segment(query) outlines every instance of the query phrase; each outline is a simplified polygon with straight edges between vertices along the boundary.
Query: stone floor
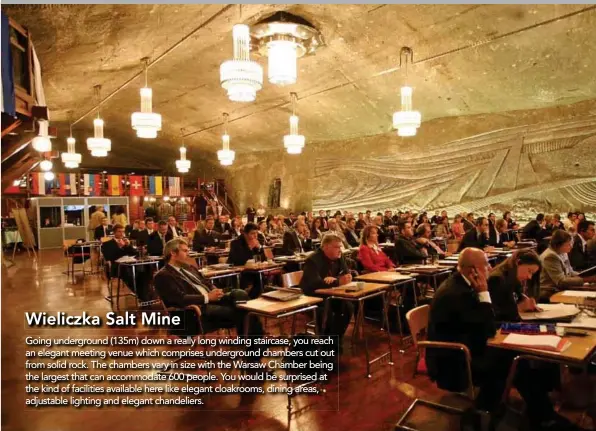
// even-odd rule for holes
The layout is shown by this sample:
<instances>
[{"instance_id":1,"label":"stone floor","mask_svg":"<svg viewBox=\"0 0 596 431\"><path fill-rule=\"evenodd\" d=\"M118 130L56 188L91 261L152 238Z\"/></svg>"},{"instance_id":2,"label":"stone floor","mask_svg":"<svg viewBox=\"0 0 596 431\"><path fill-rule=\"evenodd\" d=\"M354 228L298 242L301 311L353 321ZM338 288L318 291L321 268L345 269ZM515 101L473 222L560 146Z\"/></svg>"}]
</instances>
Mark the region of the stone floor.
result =
<instances>
[{"instance_id":1,"label":"stone floor","mask_svg":"<svg viewBox=\"0 0 596 431\"><path fill-rule=\"evenodd\" d=\"M293 403L294 411L288 424L286 395L255 396L239 395L212 396L205 408L184 409L144 408L136 409L58 408L24 409L24 337L30 335L54 336L60 333L73 336L90 335L89 329L70 329L66 330L25 328L24 311L84 311L103 314L109 310L109 303L104 299L106 284L99 276L88 276L83 280L79 277L73 286L64 274L65 264L60 251L40 251L37 260L29 259L25 253L18 254L14 264L2 271L2 429L35 431L156 430L261 430L349 430L368 431L390 430L415 397L436 401L447 398L457 403L452 396L437 390L426 376L412 377L414 355L411 349L402 355L397 350L398 337L394 336L394 365L382 364L375 367L371 379L365 377L364 353L362 349L347 347L341 365L339 377L330 383L324 395L295 397ZM459 429L457 422L422 409L415 417L417 426L423 430ZM380 353L387 346L385 337L372 324L367 324L373 353ZM277 326L270 325L269 332L277 332Z\"/></svg>"}]
</instances>

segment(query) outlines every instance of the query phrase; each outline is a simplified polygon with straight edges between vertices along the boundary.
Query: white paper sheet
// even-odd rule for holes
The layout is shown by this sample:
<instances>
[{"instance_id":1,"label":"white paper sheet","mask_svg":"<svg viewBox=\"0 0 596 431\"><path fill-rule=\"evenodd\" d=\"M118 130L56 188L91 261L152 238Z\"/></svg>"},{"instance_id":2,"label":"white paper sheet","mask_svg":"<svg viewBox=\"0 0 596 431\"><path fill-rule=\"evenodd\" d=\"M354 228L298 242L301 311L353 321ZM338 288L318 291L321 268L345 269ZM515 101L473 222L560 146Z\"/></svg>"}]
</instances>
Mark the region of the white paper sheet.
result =
<instances>
[{"instance_id":1,"label":"white paper sheet","mask_svg":"<svg viewBox=\"0 0 596 431\"><path fill-rule=\"evenodd\" d=\"M561 337L554 335L528 335L511 333L507 335L507 336L503 341L504 344L531 347L544 347L549 348L556 349L559 344L561 340Z\"/></svg>"},{"instance_id":2,"label":"white paper sheet","mask_svg":"<svg viewBox=\"0 0 596 431\"><path fill-rule=\"evenodd\" d=\"M558 323L557 326L564 327L577 328L592 329L596 329L596 318L580 315L571 322L569 323Z\"/></svg>"},{"instance_id":3,"label":"white paper sheet","mask_svg":"<svg viewBox=\"0 0 596 431\"><path fill-rule=\"evenodd\" d=\"M590 298L596 298L596 291L585 291L569 290L565 290L567 291L563 291L562 295L565 296L579 297Z\"/></svg>"},{"instance_id":4,"label":"white paper sheet","mask_svg":"<svg viewBox=\"0 0 596 431\"><path fill-rule=\"evenodd\" d=\"M580 311L575 305L565 304L541 304L537 305L544 311L540 312L528 312L520 313L520 317L524 320L550 320L557 319L566 318L577 315Z\"/></svg>"}]
</instances>

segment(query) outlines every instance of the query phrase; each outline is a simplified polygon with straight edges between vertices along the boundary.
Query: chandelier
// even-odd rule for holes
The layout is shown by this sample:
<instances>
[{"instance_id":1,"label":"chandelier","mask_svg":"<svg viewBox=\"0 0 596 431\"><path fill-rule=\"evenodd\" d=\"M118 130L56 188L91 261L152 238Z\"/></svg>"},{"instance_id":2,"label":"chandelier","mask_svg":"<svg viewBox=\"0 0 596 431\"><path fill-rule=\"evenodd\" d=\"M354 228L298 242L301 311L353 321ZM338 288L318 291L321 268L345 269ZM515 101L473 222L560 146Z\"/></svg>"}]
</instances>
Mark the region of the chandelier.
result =
<instances>
[{"instance_id":1,"label":"chandelier","mask_svg":"<svg viewBox=\"0 0 596 431\"><path fill-rule=\"evenodd\" d=\"M287 150L288 154L300 154L305 145L305 137L298 134L298 125L299 119L295 112L295 108L297 97L296 93L291 93L292 109L292 114L290 118L290 134L284 136L284 146Z\"/></svg>"},{"instance_id":2,"label":"chandelier","mask_svg":"<svg viewBox=\"0 0 596 431\"><path fill-rule=\"evenodd\" d=\"M97 98L98 96L99 101L98 108L97 117L94 121L94 137L90 138L87 138L87 148L91 151L91 155L95 157L106 157L108 152L111 151L111 140L103 137L103 131L104 121L100 117L100 112L101 100L99 96L101 87L100 85L95 87Z\"/></svg>"},{"instance_id":3,"label":"chandelier","mask_svg":"<svg viewBox=\"0 0 596 431\"><path fill-rule=\"evenodd\" d=\"M421 123L421 115L419 111L412 111L412 88L408 86L403 86L401 89L401 110L393 114L393 127L398 130L398 136L407 137L416 135L417 128L419 128ZM408 60L413 63L413 52L411 48L407 47L403 47L400 52L400 68L402 63L402 56L405 56L405 61L406 79L407 77L407 72Z\"/></svg>"},{"instance_id":4,"label":"chandelier","mask_svg":"<svg viewBox=\"0 0 596 431\"><path fill-rule=\"evenodd\" d=\"M44 173L44 180L49 181L53 181L55 177L55 174L52 172L50 171L48 171Z\"/></svg>"},{"instance_id":5,"label":"chandelier","mask_svg":"<svg viewBox=\"0 0 596 431\"><path fill-rule=\"evenodd\" d=\"M64 164L66 168L78 168L79 164L81 163L82 157L80 153L76 153L75 149L75 145L76 141L72 134L72 124L70 130L70 135L67 139L67 152L63 152L61 155L61 159Z\"/></svg>"},{"instance_id":6,"label":"chandelier","mask_svg":"<svg viewBox=\"0 0 596 431\"><path fill-rule=\"evenodd\" d=\"M180 147L180 159L176 161L176 166L179 172L182 173L188 173L191 165L191 161L186 159L186 153L187 151L184 145L184 140L183 141L182 147ZM182 131L182 138L184 139L184 131Z\"/></svg>"},{"instance_id":7,"label":"chandelier","mask_svg":"<svg viewBox=\"0 0 596 431\"><path fill-rule=\"evenodd\" d=\"M48 130L49 125L48 121L43 120L38 122L39 128L38 136L34 137L31 143L34 150L41 152L47 152L51 151L52 146Z\"/></svg>"},{"instance_id":8,"label":"chandelier","mask_svg":"<svg viewBox=\"0 0 596 431\"><path fill-rule=\"evenodd\" d=\"M261 21L252 27L252 34L255 39L260 53L268 57L268 78L270 83L281 86L294 84L297 80L297 59L305 55L313 53L322 43L320 32L310 23L301 17L284 12L278 12Z\"/></svg>"},{"instance_id":9,"label":"chandelier","mask_svg":"<svg viewBox=\"0 0 596 431\"><path fill-rule=\"evenodd\" d=\"M221 165L224 166L228 166L232 165L235 158L235 152L232 150L230 150L230 137L227 132L228 119L228 115L226 112L224 115L224 134L222 137L222 142L223 146L222 150L217 151L217 155Z\"/></svg>"},{"instance_id":10,"label":"chandelier","mask_svg":"<svg viewBox=\"0 0 596 431\"><path fill-rule=\"evenodd\" d=\"M160 114L154 113L152 111L152 89L148 87L148 80L147 76L148 72L148 58L144 58L143 60L145 64L145 86L140 89L141 103L141 112L136 112L132 114L131 119L132 128L136 131L137 137L142 138L152 139L157 137L157 132L161 130L162 124L162 119Z\"/></svg>"},{"instance_id":11,"label":"chandelier","mask_svg":"<svg viewBox=\"0 0 596 431\"><path fill-rule=\"evenodd\" d=\"M261 66L256 62L250 60L250 42L249 27L243 24L236 24L233 28L233 60L229 60L221 64L220 69L220 81L222 86L227 92L229 99L236 102L253 102L256 98L256 93L262 88L263 80L263 71Z\"/></svg>"}]
</instances>

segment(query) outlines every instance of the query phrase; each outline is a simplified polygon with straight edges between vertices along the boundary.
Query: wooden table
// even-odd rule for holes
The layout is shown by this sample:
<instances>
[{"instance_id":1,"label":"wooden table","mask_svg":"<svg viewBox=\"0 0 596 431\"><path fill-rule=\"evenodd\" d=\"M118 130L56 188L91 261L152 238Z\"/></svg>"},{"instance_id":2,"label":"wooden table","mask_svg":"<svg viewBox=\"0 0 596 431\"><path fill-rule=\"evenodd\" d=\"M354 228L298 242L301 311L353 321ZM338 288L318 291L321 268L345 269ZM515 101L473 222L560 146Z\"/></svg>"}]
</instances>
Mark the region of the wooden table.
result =
<instances>
[{"instance_id":1,"label":"wooden table","mask_svg":"<svg viewBox=\"0 0 596 431\"><path fill-rule=\"evenodd\" d=\"M401 286L405 289L407 285L411 284L413 291L413 296L416 297L416 278L411 276L404 275L400 273L391 271L387 271L383 272L377 272L360 275L354 279L357 281L362 281L372 283L388 284L397 292L398 287ZM404 338L402 325L401 322L401 316L399 304L397 304L397 308L398 326L402 343ZM403 296L405 296L403 292L399 292Z\"/></svg>"},{"instance_id":2,"label":"wooden table","mask_svg":"<svg viewBox=\"0 0 596 431\"><path fill-rule=\"evenodd\" d=\"M237 268L242 268L242 273L258 273L262 288L264 286L263 279L263 275L270 272L275 271L286 266L282 263L272 263L264 262L262 263L258 263L253 266L249 266L239 267Z\"/></svg>"},{"instance_id":3,"label":"wooden table","mask_svg":"<svg viewBox=\"0 0 596 431\"><path fill-rule=\"evenodd\" d=\"M240 275L243 267L234 267L232 268L219 270L215 269L211 269L207 268L202 268L201 273L203 277L211 281L219 279L227 278L236 277L237 281L237 287L240 288Z\"/></svg>"},{"instance_id":4,"label":"wooden table","mask_svg":"<svg viewBox=\"0 0 596 431\"><path fill-rule=\"evenodd\" d=\"M354 324L353 340L359 329L361 329L364 341L367 367L366 374L368 378L372 378L370 369L372 364L388 356L390 365L393 365L392 354L392 346L387 313L387 292L392 286L386 283L365 283L363 290L353 291L347 291L346 288L354 286L357 283L351 283L345 286L334 288L319 289L314 292L317 294L326 297L324 314L322 328L326 328L326 324L330 305L330 301L335 299L358 303L358 315ZM371 360L366 335L364 331L364 301L381 295L383 302L383 325L386 325L386 332L388 339L389 351Z\"/></svg>"},{"instance_id":5,"label":"wooden table","mask_svg":"<svg viewBox=\"0 0 596 431\"><path fill-rule=\"evenodd\" d=\"M396 268L396 272L397 271L406 275L409 273L417 278L421 278L423 277L429 280L429 284L430 286L430 281L432 278L432 287L435 292L438 287L437 278L444 275L448 275L454 270L453 266L441 266L427 265L413 264L411 265L403 265ZM418 305L416 295L415 296L415 305Z\"/></svg>"},{"instance_id":6,"label":"wooden table","mask_svg":"<svg viewBox=\"0 0 596 431\"><path fill-rule=\"evenodd\" d=\"M553 303L571 304L578 305L583 305L587 302L592 302L596 304L596 292L593 297L577 296L564 295L565 290L554 294L550 298L550 302ZM584 289L574 287L573 289L568 290L588 291L596 290L594 288Z\"/></svg>"},{"instance_id":7,"label":"wooden table","mask_svg":"<svg viewBox=\"0 0 596 431\"><path fill-rule=\"evenodd\" d=\"M499 331L495 337L488 340L487 345L496 348L500 348L530 354L534 356L554 359L559 362L567 364L583 364L588 362L596 348L596 331L588 331L588 336L581 336L567 335L563 336L572 343L567 349L562 352L555 352L527 347L507 345L503 344L503 341L507 335L503 334Z\"/></svg>"}]
</instances>

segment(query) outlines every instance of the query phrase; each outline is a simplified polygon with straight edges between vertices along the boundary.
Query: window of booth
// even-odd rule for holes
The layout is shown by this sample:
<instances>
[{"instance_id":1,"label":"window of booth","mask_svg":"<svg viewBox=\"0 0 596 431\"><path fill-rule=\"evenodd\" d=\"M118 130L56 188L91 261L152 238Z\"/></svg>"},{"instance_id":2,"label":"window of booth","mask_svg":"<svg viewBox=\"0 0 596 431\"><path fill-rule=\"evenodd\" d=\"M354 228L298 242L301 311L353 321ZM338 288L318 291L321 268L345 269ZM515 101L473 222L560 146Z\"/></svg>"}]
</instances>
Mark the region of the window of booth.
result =
<instances>
[{"instance_id":1,"label":"window of booth","mask_svg":"<svg viewBox=\"0 0 596 431\"><path fill-rule=\"evenodd\" d=\"M40 215L40 224L41 228L52 228L61 227L62 223L61 216L61 207L39 207Z\"/></svg>"},{"instance_id":2,"label":"window of booth","mask_svg":"<svg viewBox=\"0 0 596 431\"><path fill-rule=\"evenodd\" d=\"M80 226L84 226L84 211L85 205L64 205L64 227Z\"/></svg>"},{"instance_id":3,"label":"window of booth","mask_svg":"<svg viewBox=\"0 0 596 431\"><path fill-rule=\"evenodd\" d=\"M128 217L128 209L126 205L112 205L112 203L109 207L110 211L110 224L114 225L115 224L121 224L124 226L130 224Z\"/></svg>"}]
</instances>

